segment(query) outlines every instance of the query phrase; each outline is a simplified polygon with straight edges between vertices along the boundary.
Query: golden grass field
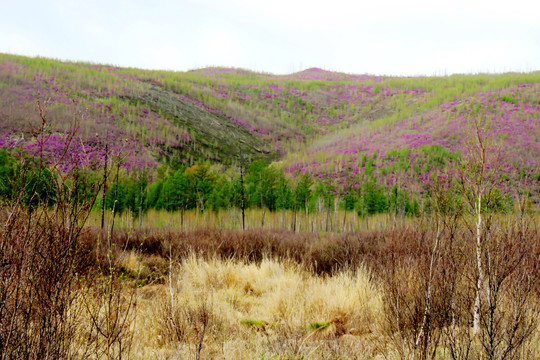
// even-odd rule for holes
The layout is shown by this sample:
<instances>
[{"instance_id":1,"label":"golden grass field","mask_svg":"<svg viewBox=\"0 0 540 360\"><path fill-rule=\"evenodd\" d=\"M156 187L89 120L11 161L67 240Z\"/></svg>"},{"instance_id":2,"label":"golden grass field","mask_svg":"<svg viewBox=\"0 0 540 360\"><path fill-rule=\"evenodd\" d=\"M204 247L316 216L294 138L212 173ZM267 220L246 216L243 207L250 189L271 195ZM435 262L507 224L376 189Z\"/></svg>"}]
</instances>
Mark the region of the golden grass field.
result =
<instances>
[{"instance_id":1,"label":"golden grass field","mask_svg":"<svg viewBox=\"0 0 540 360\"><path fill-rule=\"evenodd\" d=\"M373 338L379 331L377 321L382 310L381 292L370 282L369 270L361 269L355 274L346 272L323 278L314 276L296 264L265 259L259 264L248 264L240 261L224 260L204 260L193 256L173 266L173 273L166 284L149 286L140 290L137 305L138 311L134 326L134 352L137 359L186 359L194 357L202 334L205 315L208 322L202 345L201 357L210 359L329 358L376 358L378 350ZM126 260L133 265L138 266L133 254Z\"/></svg>"}]
</instances>

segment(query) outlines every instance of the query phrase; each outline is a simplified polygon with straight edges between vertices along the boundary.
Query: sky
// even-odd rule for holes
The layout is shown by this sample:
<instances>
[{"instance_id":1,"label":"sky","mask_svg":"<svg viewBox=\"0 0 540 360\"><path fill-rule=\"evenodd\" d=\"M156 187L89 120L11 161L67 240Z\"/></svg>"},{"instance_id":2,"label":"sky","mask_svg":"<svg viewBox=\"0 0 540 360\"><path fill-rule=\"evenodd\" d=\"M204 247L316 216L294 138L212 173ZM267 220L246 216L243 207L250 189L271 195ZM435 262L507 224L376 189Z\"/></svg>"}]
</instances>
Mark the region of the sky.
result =
<instances>
[{"instance_id":1,"label":"sky","mask_svg":"<svg viewBox=\"0 0 540 360\"><path fill-rule=\"evenodd\" d=\"M540 3L536 0L359 0L355 1L335 0L126 0L90 1L68 0L0 0L0 52L139 68L183 71L211 66L235 67L276 74L286 74L312 67L355 74L394 75L448 75L456 73L502 72L511 71L526 72L540 70Z\"/></svg>"}]
</instances>

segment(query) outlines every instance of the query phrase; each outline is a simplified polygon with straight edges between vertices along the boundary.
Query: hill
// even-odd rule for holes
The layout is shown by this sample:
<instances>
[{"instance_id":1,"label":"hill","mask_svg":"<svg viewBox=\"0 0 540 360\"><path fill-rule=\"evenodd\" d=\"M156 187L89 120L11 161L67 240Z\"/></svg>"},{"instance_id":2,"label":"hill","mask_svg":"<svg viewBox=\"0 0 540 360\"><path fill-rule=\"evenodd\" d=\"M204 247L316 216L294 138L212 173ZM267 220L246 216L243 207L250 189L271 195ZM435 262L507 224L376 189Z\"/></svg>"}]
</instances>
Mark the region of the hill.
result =
<instances>
[{"instance_id":1,"label":"hill","mask_svg":"<svg viewBox=\"0 0 540 360\"><path fill-rule=\"evenodd\" d=\"M60 137L76 120L78 161L93 161L103 155L105 144L112 154L122 154L127 170L164 163L176 168L181 164L216 163L233 164L241 160L280 161L281 166L293 176L306 173L344 188L358 185L363 176L375 174L380 181L388 185L399 183L419 188L434 169L442 167L466 153L474 121L481 121L503 158L497 160L501 171L511 170L519 159L519 167L536 167L540 158L540 72L524 73L457 75L442 77L391 77L337 73L314 68L288 75L275 75L230 68L207 68L184 72L151 71L85 63L75 63L0 54L0 145L32 148L32 132L40 123L37 100L51 121L51 137ZM54 141L50 140L50 152L54 154Z\"/></svg>"}]
</instances>

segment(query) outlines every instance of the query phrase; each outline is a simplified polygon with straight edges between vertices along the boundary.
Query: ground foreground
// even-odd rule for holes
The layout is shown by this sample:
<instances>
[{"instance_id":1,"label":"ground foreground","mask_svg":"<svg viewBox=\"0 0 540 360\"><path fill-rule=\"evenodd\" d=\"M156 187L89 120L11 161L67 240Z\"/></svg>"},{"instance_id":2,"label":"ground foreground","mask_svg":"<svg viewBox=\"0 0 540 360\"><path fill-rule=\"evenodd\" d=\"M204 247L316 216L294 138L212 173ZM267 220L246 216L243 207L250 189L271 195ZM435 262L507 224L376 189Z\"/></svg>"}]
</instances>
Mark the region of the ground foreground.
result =
<instances>
[{"instance_id":1,"label":"ground foreground","mask_svg":"<svg viewBox=\"0 0 540 360\"><path fill-rule=\"evenodd\" d=\"M401 359L424 358L453 359L482 358L497 359L512 358L535 359L540 356L538 318L539 314L538 264L539 238L536 231L497 233L497 246L503 251L491 254L490 295L494 300L482 315L482 330L476 335L472 336L474 271L467 254L471 249L465 228L454 228L455 234L440 231L439 250L433 248L435 233L425 230L429 225L418 221L413 228L336 235L253 230L245 232L210 230L178 234L172 237L164 234L146 237L142 243L142 253L131 250L122 254L119 262L132 273L141 268L141 275L156 278L153 285L141 287L138 299L138 313L133 325L133 353L142 358L166 358L281 359ZM124 241L135 245L139 240L139 235L131 233ZM526 250L512 245L519 240ZM161 271L164 277L159 280L154 274ZM156 248L155 237L163 239ZM168 252L170 261L163 257Z\"/></svg>"},{"instance_id":2,"label":"ground foreground","mask_svg":"<svg viewBox=\"0 0 540 360\"><path fill-rule=\"evenodd\" d=\"M60 207L54 217L46 211L34 210L30 220L24 212L3 211L1 266L0 352L5 359L63 358L210 359L537 359L539 355L540 280L540 237L532 219L513 215L497 216L486 214L483 225L481 255L484 281L480 291L480 307L476 309L478 275L476 266L475 223L472 217L434 215L400 221L394 229L333 233L262 229L236 230L204 229L181 231L170 228L115 229L108 223L103 232L94 225L78 228L67 222L57 225L62 213ZM479 314L478 330L475 318Z\"/></svg>"}]
</instances>

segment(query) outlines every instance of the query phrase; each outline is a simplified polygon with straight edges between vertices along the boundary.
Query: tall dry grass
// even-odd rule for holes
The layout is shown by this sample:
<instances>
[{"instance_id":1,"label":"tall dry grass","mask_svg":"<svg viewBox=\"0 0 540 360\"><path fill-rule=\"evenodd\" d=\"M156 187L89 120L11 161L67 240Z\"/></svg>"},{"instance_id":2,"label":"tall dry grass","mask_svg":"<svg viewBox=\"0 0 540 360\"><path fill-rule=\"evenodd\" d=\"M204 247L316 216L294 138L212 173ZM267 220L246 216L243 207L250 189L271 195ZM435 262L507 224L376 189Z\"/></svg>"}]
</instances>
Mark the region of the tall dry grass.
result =
<instances>
[{"instance_id":1,"label":"tall dry grass","mask_svg":"<svg viewBox=\"0 0 540 360\"><path fill-rule=\"evenodd\" d=\"M372 283L370 272L365 268L360 268L354 273L345 271L330 277L319 277L292 262L264 259L258 264L235 260L205 259L192 255L173 267L173 273L165 285L144 290L139 303L139 322L135 336L137 355L142 358L176 358L180 359L196 357L199 347L201 358L229 359L283 358L372 358L376 351L374 340L379 332L377 322L383 308L381 291Z\"/></svg>"}]
</instances>

